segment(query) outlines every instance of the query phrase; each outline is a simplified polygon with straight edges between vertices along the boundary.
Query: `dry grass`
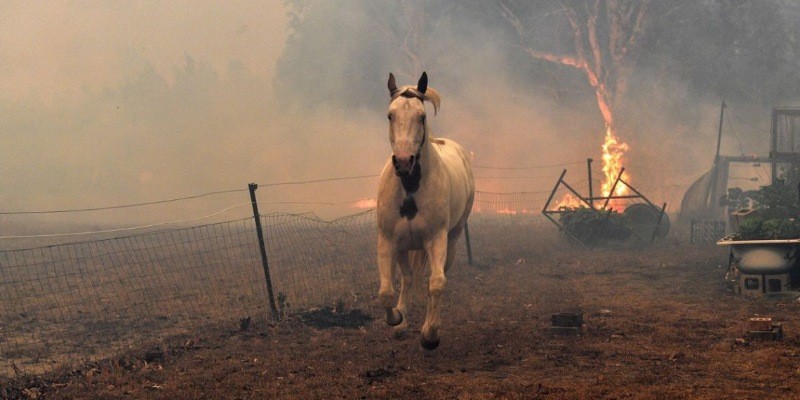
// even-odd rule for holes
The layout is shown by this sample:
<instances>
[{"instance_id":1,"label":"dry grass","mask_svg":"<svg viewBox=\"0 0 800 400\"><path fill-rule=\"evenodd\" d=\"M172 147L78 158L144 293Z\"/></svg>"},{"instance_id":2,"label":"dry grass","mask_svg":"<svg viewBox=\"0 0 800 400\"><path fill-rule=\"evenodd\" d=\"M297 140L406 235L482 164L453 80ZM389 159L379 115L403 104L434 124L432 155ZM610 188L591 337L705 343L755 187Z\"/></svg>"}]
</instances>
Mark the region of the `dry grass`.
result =
<instances>
[{"instance_id":1,"label":"dry grass","mask_svg":"<svg viewBox=\"0 0 800 400\"><path fill-rule=\"evenodd\" d=\"M449 281L441 347L432 353L421 350L415 333L408 340L396 341L380 318L361 329L315 329L294 318L272 326L257 324L251 331L175 337L151 354L132 352L116 361L89 365L70 374L52 375L16 389L35 389L40 398L139 398L162 399L201 398L401 398L446 399L532 398L563 399L585 398L698 399L752 398L770 396L791 397L800 390L797 375L800 311L796 304L749 300L734 296L723 283L725 253L714 247L663 246L585 251L566 245L551 234L534 240L518 234L515 244L505 237L499 245L525 249L501 260L501 253L481 268L468 268L461 259ZM747 317L766 314L783 323L786 339L775 342L745 340ZM550 314L563 311L582 311L586 323L581 337L552 337L547 334ZM412 328L418 330L423 306L417 303L411 308ZM372 301L353 305L377 317L380 313Z\"/></svg>"},{"instance_id":2,"label":"dry grass","mask_svg":"<svg viewBox=\"0 0 800 400\"><path fill-rule=\"evenodd\" d=\"M725 253L717 247L694 247L670 243L647 247L606 248L586 251L566 243L549 227L485 223L472 226L475 253L480 255L478 267L467 267L463 253L448 280L441 348L431 353L419 347L418 332L424 306L419 300L409 309L413 333L405 340L393 340L371 295L350 298L344 306L346 311L363 311L377 319L362 328L315 329L294 316L276 325L256 320L250 330L238 332L238 323L174 333L161 329L160 340L99 361L80 363L70 371L52 372L40 378L27 378L6 386L6 397L23 396L24 389L40 398L66 399L123 398L171 399L218 398L281 398L560 399L590 398L705 399L791 397L800 391L797 362L800 357L800 307L796 304L737 298L723 283ZM765 314L784 324L784 341L755 341L744 338L748 317ZM547 334L551 314L565 311L582 312L586 322L581 337L554 337ZM371 266L353 265L321 275L327 281L375 284L378 275ZM208 294L215 301L226 302L222 289ZM336 283L340 295L351 287Z\"/></svg>"}]
</instances>

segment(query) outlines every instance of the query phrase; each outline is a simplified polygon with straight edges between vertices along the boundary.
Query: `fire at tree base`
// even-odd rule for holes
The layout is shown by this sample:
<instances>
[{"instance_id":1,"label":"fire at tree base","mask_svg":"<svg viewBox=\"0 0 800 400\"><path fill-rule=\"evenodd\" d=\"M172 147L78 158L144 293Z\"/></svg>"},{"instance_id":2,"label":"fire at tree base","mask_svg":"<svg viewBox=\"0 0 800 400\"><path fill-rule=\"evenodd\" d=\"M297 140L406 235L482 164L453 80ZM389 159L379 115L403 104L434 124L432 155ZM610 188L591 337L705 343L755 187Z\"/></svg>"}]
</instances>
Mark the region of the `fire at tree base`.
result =
<instances>
[{"instance_id":1,"label":"fire at tree base","mask_svg":"<svg viewBox=\"0 0 800 400\"><path fill-rule=\"evenodd\" d=\"M666 212L666 203L659 207L624 179L626 169L622 166L615 178L602 195L595 196L592 189L591 165L593 159L587 159L587 165L589 188L588 195L581 194L571 185L564 180L567 170L563 170L541 213L570 238L586 248L617 242L632 242L647 244L666 237L670 228L670 222ZM559 202L554 202L558 190L567 190Z\"/></svg>"}]
</instances>

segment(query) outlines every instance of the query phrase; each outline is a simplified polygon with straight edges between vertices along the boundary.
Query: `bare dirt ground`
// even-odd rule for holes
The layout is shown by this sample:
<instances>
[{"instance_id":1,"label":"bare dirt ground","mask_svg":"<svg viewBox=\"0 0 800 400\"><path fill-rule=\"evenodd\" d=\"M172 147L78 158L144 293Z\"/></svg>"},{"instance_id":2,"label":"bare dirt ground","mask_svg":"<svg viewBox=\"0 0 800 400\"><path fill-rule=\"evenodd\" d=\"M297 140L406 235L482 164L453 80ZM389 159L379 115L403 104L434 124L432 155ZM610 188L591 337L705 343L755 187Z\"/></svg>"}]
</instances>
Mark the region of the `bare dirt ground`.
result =
<instances>
[{"instance_id":1,"label":"bare dirt ground","mask_svg":"<svg viewBox=\"0 0 800 400\"><path fill-rule=\"evenodd\" d=\"M559 242L533 247L521 256L473 269L459 261L450 275L443 318L442 345L434 352L421 349L418 336L423 306L419 300L411 310L412 332L405 340L393 339L375 301L368 301L353 309L326 310L322 321L296 316L271 326L252 326L244 331L225 331L201 336L172 338L170 345L91 364L69 372L22 380L8 386L0 397L36 397L42 399L340 399L693 399L800 398L800 304L738 297L724 283L726 252L714 246L698 247L669 244L646 248L580 250ZM783 341L746 339L748 318L758 315L770 316L784 327ZM582 312L585 323L581 337L549 336L551 314L562 312ZM331 327L324 322L336 322L337 313L348 327ZM362 311L375 319L363 318Z\"/></svg>"}]
</instances>

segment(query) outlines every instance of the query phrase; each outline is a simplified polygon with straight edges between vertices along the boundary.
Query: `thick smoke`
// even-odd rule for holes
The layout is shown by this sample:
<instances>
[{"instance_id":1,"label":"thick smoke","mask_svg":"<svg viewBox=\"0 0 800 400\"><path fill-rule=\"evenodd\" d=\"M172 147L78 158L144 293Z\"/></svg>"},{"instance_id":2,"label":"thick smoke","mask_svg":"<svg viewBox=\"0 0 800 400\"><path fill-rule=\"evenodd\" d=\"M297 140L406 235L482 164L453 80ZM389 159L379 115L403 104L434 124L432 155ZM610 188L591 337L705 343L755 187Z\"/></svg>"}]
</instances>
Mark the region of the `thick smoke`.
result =
<instances>
[{"instance_id":1,"label":"thick smoke","mask_svg":"<svg viewBox=\"0 0 800 400\"><path fill-rule=\"evenodd\" d=\"M288 19L283 3L254 1L223 7L197 2L140 3L28 2L4 3L0 8L0 158L0 209L4 211L69 209L144 202L231 188L245 188L248 181L280 180L285 172L279 160L287 138L271 132L284 131L290 122L280 117L271 89L276 62L285 44ZM221 204L186 202L178 205L111 212L0 217L0 233L15 234L20 226L37 225L29 230L62 231L50 225L64 220L88 225L149 223L205 215L220 208ZM247 200L247 193L223 199L222 204Z\"/></svg>"},{"instance_id":2,"label":"thick smoke","mask_svg":"<svg viewBox=\"0 0 800 400\"><path fill-rule=\"evenodd\" d=\"M477 170L478 187L487 191L549 191L566 162L571 180L585 179L585 158L598 160L604 128L591 88L578 70L530 59L509 37L505 20L488 5L465 5L460 2L377 2L366 1L238 2L221 6L189 1L161 3L6 3L0 10L0 211L65 209L145 202L221 190L242 189L252 180L261 184L258 194L264 210L315 211L326 217L358 211L348 202L375 195L378 179L368 178L303 185L266 186L271 183L378 174L389 152L385 114L388 98L386 79L392 70L403 84L413 83L423 69L443 97L441 113L430 121L435 134L463 142L480 166L557 166L532 170ZM687 62L665 53L663 40L651 40L643 50L659 54L636 68L619 113L620 137L631 145L628 168L634 180L655 200L677 205L683 190L710 166L715 146L719 104L732 90L703 91L687 76L694 68L673 74L670 66ZM100 227L188 219L242 204L219 218L246 217L249 213L246 191L196 200L113 212L0 217L0 234L64 230L53 225L64 222ZM798 104L784 94L770 98L767 91L759 99L725 98L736 117L726 131L723 154L765 153L770 107ZM548 22L535 31L543 41L554 41L553 49L562 49L560 24ZM798 63L798 51L775 61L781 71ZM797 50L796 37L767 39L787 42Z\"/></svg>"},{"instance_id":3,"label":"thick smoke","mask_svg":"<svg viewBox=\"0 0 800 400\"><path fill-rule=\"evenodd\" d=\"M580 70L527 56L501 9L496 3L405 2L401 5L354 1L327 1L298 7L299 22L280 62L277 74L285 92L296 88L294 100L312 108L335 101L346 109L366 109L380 116L385 106L384 80L388 69L412 84L423 68L429 73L430 83L444 95L441 117L431 120L437 133L457 139L475 153L475 164L490 166L522 166L563 164L593 158L599 168L600 148L605 131L593 91ZM716 145L720 103L725 100L729 106L723 128L722 154L767 154L770 108L797 104L796 89L800 89L800 80L794 73L800 61L794 21L800 10L790 2L772 1L758 5L723 1L698 2L652 3L650 21L638 52L634 54L626 92L621 96L616 116L619 137L630 145L626 165L634 183L656 202L667 201L676 212L683 190L712 165ZM571 51L571 33L560 6L526 18L529 44L558 55ZM545 191L551 189L562 167L513 173L479 169L478 188L496 191ZM585 179L585 165L569 164L571 182ZM319 48L336 48L329 57ZM745 171L755 177L763 171Z\"/></svg>"}]
</instances>

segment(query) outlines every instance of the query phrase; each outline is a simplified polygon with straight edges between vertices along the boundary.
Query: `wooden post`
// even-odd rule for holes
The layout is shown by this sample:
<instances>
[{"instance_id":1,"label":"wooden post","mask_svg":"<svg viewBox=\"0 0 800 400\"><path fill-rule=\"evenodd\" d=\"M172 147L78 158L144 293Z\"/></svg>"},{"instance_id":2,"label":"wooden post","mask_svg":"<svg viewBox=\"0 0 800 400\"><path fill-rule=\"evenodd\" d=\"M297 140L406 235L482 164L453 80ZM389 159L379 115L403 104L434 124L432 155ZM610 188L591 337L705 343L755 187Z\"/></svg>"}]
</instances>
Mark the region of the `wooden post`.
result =
<instances>
[{"instance_id":1,"label":"wooden post","mask_svg":"<svg viewBox=\"0 0 800 400\"><path fill-rule=\"evenodd\" d=\"M255 192L257 188L257 184L251 182L248 186L256 226L259 245L262 260L262 264L265 276L267 289L270 305L272 317L277 320L281 318L277 309L273 291L269 268L267 254L261 222Z\"/></svg>"}]
</instances>

